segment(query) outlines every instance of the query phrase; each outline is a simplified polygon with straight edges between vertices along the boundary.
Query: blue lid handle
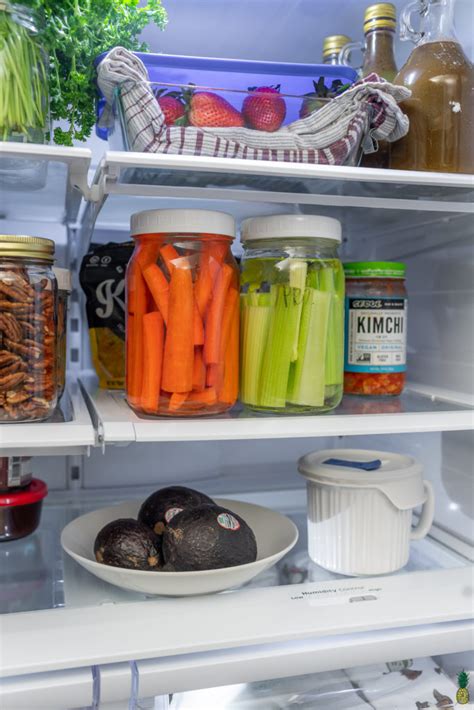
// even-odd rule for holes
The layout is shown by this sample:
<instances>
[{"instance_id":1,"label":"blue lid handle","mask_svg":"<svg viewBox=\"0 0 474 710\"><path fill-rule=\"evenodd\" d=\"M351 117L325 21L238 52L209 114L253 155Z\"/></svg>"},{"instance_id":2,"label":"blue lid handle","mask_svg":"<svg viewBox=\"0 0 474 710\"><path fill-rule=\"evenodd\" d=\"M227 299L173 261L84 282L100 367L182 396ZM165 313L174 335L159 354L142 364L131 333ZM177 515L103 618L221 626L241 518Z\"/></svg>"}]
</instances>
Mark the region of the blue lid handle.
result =
<instances>
[{"instance_id":1,"label":"blue lid handle","mask_svg":"<svg viewBox=\"0 0 474 710\"><path fill-rule=\"evenodd\" d=\"M341 459L331 458L321 462L324 464L336 466L342 466L350 468L355 468L367 471L374 471L379 469L382 465L381 459L376 459L371 461L363 462L356 461L352 461Z\"/></svg>"}]
</instances>

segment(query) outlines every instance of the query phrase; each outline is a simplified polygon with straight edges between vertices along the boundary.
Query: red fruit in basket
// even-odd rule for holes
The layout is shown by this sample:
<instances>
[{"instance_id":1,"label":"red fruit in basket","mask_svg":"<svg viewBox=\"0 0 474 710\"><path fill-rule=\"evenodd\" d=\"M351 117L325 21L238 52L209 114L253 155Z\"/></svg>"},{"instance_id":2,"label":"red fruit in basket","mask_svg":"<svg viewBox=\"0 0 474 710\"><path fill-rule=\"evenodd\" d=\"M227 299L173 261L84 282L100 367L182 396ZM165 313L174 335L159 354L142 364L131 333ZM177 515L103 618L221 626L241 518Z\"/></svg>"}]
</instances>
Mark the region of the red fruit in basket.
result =
<instances>
[{"instance_id":1,"label":"red fruit in basket","mask_svg":"<svg viewBox=\"0 0 474 710\"><path fill-rule=\"evenodd\" d=\"M157 93L157 101L165 117L165 124L168 126L174 125L177 120L184 116L185 112L185 108L183 102L181 101L179 92L170 92L164 95L162 91Z\"/></svg>"},{"instance_id":2,"label":"red fruit in basket","mask_svg":"<svg viewBox=\"0 0 474 710\"><path fill-rule=\"evenodd\" d=\"M188 118L191 125L198 127L241 127L245 124L241 113L222 97L212 92L191 92L188 100L189 102Z\"/></svg>"},{"instance_id":3,"label":"red fruit in basket","mask_svg":"<svg viewBox=\"0 0 474 710\"><path fill-rule=\"evenodd\" d=\"M248 92L253 92L243 101L242 113L248 127L258 130L269 132L273 132L279 129L283 122L286 115L286 104L280 93L280 85L273 87L250 87Z\"/></svg>"}]
</instances>

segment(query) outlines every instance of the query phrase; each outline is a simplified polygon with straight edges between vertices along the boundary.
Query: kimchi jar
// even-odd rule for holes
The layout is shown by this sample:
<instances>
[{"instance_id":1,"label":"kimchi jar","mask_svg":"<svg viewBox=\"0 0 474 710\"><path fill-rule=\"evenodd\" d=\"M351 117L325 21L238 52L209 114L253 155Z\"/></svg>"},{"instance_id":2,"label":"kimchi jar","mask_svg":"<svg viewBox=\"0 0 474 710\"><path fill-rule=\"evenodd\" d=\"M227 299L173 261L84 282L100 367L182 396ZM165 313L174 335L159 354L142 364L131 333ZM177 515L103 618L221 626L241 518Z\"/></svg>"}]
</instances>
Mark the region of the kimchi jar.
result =
<instances>
[{"instance_id":1,"label":"kimchi jar","mask_svg":"<svg viewBox=\"0 0 474 710\"><path fill-rule=\"evenodd\" d=\"M238 396L239 322L239 277L237 265L231 253L231 245L236 233L233 216L220 212L184 209L146 211L132 215L131 232L135 242L135 248L127 269L126 282L127 306L126 335L126 389L128 403L139 413L163 416L195 416L221 413L233 406Z\"/></svg>"},{"instance_id":2,"label":"kimchi jar","mask_svg":"<svg viewBox=\"0 0 474 710\"><path fill-rule=\"evenodd\" d=\"M346 295L344 390L345 394L372 395L398 395L402 392L405 381L406 358L407 298L405 286L405 264L392 262L355 262L343 264L346 278Z\"/></svg>"}]
</instances>

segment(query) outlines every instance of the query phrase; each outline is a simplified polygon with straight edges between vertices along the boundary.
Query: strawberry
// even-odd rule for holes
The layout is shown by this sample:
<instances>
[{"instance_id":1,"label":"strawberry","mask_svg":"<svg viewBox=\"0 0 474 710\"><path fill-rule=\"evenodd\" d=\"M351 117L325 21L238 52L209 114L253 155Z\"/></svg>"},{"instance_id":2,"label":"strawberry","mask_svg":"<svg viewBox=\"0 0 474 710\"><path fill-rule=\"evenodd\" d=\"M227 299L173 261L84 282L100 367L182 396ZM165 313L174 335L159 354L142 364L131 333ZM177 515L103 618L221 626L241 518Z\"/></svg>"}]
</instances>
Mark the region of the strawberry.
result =
<instances>
[{"instance_id":1,"label":"strawberry","mask_svg":"<svg viewBox=\"0 0 474 710\"><path fill-rule=\"evenodd\" d=\"M244 121L241 113L222 97L214 93L205 91L197 92L192 89L182 93L186 102L188 119L190 124L197 127L240 127L244 125Z\"/></svg>"},{"instance_id":2,"label":"strawberry","mask_svg":"<svg viewBox=\"0 0 474 710\"><path fill-rule=\"evenodd\" d=\"M181 94L178 92L171 92L165 93L164 88L156 93L157 101L164 115L166 126L174 125L177 120L184 116L185 112L185 108L181 100Z\"/></svg>"},{"instance_id":3,"label":"strawberry","mask_svg":"<svg viewBox=\"0 0 474 710\"><path fill-rule=\"evenodd\" d=\"M248 127L262 131L273 132L279 129L282 124L286 114L286 105L284 100L280 94L280 85L273 87L253 87L249 88L250 95L246 97L243 103L242 112Z\"/></svg>"}]
</instances>

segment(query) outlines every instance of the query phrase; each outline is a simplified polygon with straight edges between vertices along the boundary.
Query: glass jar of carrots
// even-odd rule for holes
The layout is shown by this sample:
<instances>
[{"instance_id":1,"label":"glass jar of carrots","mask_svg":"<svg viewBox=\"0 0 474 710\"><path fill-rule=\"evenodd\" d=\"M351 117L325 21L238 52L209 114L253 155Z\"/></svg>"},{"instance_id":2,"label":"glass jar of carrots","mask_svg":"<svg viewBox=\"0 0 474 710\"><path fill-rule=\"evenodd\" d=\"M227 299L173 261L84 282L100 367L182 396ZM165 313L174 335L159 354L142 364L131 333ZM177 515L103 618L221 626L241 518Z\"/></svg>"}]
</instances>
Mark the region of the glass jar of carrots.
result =
<instances>
[{"instance_id":1,"label":"glass jar of carrots","mask_svg":"<svg viewBox=\"0 0 474 710\"><path fill-rule=\"evenodd\" d=\"M405 265L397 262L353 262L344 264L346 279L346 297L345 301L346 321L344 380L344 393L349 394L378 396L385 395L400 395L405 384L406 354L407 295L405 285Z\"/></svg>"},{"instance_id":2,"label":"glass jar of carrots","mask_svg":"<svg viewBox=\"0 0 474 710\"><path fill-rule=\"evenodd\" d=\"M245 251L242 261L241 288L241 378L240 397L243 403L253 410L276 413L320 413L334 408L341 402L343 386L343 363L344 275L338 253L341 236L340 221L325 216L289 214L255 218L244 221L241 232Z\"/></svg>"},{"instance_id":3,"label":"glass jar of carrots","mask_svg":"<svg viewBox=\"0 0 474 710\"><path fill-rule=\"evenodd\" d=\"M127 270L126 283L127 311L126 334L126 390L128 402L137 413L161 416L196 416L222 413L232 407L238 397L239 361L239 270L230 250L235 234L235 224L232 216L221 212L185 209L146 210L131 216L131 232L135 242L135 248Z\"/></svg>"}]
</instances>

